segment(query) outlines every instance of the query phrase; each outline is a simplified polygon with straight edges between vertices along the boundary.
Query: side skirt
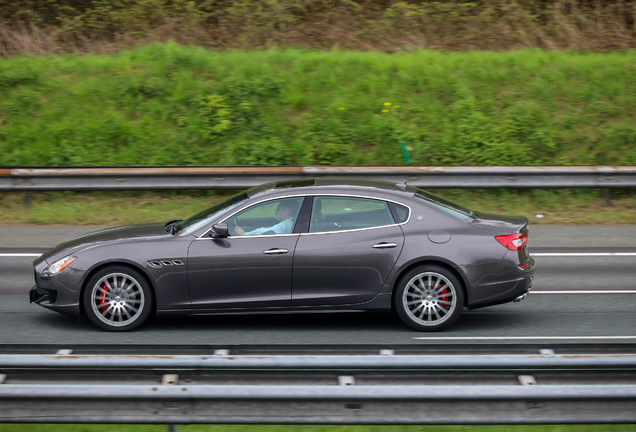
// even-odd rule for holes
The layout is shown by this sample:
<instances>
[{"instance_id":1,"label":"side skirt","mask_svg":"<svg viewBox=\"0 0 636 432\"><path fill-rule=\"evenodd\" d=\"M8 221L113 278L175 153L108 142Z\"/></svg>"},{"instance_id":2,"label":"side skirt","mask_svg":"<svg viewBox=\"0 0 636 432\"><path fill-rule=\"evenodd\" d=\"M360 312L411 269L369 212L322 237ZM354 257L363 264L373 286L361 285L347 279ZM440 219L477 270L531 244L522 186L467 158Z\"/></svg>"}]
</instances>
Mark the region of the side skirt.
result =
<instances>
[{"instance_id":1,"label":"side skirt","mask_svg":"<svg viewBox=\"0 0 636 432\"><path fill-rule=\"evenodd\" d=\"M391 293L381 293L368 302L360 304L336 306L310 307L260 308L262 309L232 309L228 308L207 310L203 309L171 310L157 310L156 317L184 315L199 316L203 315L207 316L212 315L247 315L270 314L300 314L323 313L357 313L364 312L387 313L391 312Z\"/></svg>"}]
</instances>

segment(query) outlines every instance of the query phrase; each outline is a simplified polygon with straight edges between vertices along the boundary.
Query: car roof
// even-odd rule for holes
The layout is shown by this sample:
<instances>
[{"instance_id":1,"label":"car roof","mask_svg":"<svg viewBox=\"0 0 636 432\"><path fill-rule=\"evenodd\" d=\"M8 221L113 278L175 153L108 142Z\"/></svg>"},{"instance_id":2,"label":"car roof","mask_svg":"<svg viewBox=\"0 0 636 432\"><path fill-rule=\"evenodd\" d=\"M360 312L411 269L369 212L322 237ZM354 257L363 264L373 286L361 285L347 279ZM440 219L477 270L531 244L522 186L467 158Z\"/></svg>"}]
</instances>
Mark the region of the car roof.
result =
<instances>
[{"instance_id":1,"label":"car roof","mask_svg":"<svg viewBox=\"0 0 636 432\"><path fill-rule=\"evenodd\" d=\"M409 186L404 183L397 183L385 181L357 179L329 178L305 178L301 179L289 180L273 182L254 187L248 190L247 194L249 198L259 195L259 196L272 193L280 192L285 189L292 188L309 188L305 192L309 194L313 193L317 193L325 189L350 189L358 191L362 188L366 189L370 189L381 192L386 192L402 196L410 197L417 192L416 188Z\"/></svg>"}]
</instances>

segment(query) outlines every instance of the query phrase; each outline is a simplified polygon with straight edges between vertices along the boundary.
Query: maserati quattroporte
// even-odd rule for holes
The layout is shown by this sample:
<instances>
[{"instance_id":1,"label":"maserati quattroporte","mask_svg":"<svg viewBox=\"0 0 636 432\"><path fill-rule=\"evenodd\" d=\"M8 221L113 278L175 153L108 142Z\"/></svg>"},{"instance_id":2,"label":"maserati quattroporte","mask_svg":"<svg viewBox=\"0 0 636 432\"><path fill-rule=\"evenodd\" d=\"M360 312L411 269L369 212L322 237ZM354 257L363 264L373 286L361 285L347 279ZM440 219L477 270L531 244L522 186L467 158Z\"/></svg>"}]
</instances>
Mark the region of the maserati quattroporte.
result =
<instances>
[{"instance_id":1,"label":"maserati quattroporte","mask_svg":"<svg viewBox=\"0 0 636 432\"><path fill-rule=\"evenodd\" d=\"M318 178L275 182L249 189L184 220L124 226L91 233L56 246L35 260L35 285L30 292L30 300L46 308L63 313L87 316L94 324L108 331L126 331L137 327L151 316L337 311L395 311L408 327L421 331L443 330L457 320L462 310L510 302L524 298L531 288L535 263L527 251L528 221L525 217L507 217L470 210L412 186L385 182Z\"/></svg>"}]
</instances>

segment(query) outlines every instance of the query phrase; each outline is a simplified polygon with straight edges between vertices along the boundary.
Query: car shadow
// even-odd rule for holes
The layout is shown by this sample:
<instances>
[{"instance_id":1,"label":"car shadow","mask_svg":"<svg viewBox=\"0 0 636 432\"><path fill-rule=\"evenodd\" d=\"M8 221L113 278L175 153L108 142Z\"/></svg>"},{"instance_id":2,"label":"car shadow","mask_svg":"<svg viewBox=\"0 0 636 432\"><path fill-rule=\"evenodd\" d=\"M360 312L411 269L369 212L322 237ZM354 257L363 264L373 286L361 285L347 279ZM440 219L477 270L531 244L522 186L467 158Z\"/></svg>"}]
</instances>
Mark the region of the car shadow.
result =
<instances>
[{"instance_id":1,"label":"car shadow","mask_svg":"<svg viewBox=\"0 0 636 432\"><path fill-rule=\"evenodd\" d=\"M77 331L79 329L88 330L86 329L96 328L87 318L83 317L79 319L75 316L66 315L44 310L33 318L35 319L37 325L47 326L45 328L54 328L57 330Z\"/></svg>"},{"instance_id":2,"label":"car shadow","mask_svg":"<svg viewBox=\"0 0 636 432\"><path fill-rule=\"evenodd\" d=\"M379 333L408 332L414 335L422 334L408 328L396 315L386 314L351 313L332 314L231 315L217 316L181 316L152 318L135 332L159 333L164 332L202 332L217 331L242 333L259 332L283 333L288 332L300 333L329 332L345 331L350 332ZM526 323L523 316L508 314L487 314L481 313L473 314L469 312L461 315L457 322L442 332L428 333L432 335L453 335L471 333L517 327ZM79 318L45 311L34 317L37 325L63 332L93 331L102 333L103 331L92 324L87 317Z\"/></svg>"},{"instance_id":3,"label":"car shadow","mask_svg":"<svg viewBox=\"0 0 636 432\"><path fill-rule=\"evenodd\" d=\"M275 331L292 330L297 331L346 329L347 330L373 330L405 328L397 317L386 314L340 313L342 314L324 314L238 315L210 316L182 316L151 318L138 330L157 331L171 330L176 331L187 331L208 330L247 331L251 330L268 331ZM36 324L55 328L59 330L91 330L102 331L92 324L86 316L81 318L44 311L34 317Z\"/></svg>"},{"instance_id":4,"label":"car shadow","mask_svg":"<svg viewBox=\"0 0 636 432\"><path fill-rule=\"evenodd\" d=\"M361 330L390 330L404 327L399 319L388 314L376 315L357 313L341 313L337 314L330 314L248 315L204 316L194 316L155 318L143 327L155 330L169 329L174 330L189 330L208 329L246 331L253 330L266 331L295 331L336 330L345 329L350 331Z\"/></svg>"}]
</instances>

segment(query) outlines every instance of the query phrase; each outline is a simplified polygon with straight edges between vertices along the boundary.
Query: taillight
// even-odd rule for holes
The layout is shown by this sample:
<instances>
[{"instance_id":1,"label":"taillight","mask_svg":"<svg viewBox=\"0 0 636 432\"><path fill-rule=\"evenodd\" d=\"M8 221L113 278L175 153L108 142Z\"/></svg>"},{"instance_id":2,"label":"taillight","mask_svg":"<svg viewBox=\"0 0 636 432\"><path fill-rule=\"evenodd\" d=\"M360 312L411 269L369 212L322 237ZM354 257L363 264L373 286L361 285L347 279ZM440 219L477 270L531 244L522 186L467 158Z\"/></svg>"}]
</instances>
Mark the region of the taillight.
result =
<instances>
[{"instance_id":1,"label":"taillight","mask_svg":"<svg viewBox=\"0 0 636 432\"><path fill-rule=\"evenodd\" d=\"M496 236L495 239L508 249L514 251L521 249L527 242L528 235L525 233L518 233L515 234Z\"/></svg>"}]
</instances>

